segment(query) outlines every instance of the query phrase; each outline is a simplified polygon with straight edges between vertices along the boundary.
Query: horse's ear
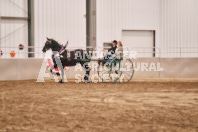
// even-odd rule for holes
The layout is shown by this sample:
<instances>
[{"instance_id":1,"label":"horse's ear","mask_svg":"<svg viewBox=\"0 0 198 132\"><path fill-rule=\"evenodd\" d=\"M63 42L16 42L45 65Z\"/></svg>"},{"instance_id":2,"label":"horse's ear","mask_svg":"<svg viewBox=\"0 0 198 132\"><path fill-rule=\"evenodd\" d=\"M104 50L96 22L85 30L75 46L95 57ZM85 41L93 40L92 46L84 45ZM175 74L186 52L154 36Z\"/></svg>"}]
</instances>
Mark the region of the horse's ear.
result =
<instances>
[{"instance_id":1,"label":"horse's ear","mask_svg":"<svg viewBox=\"0 0 198 132\"><path fill-rule=\"evenodd\" d=\"M47 40L51 40L47 37L46 36Z\"/></svg>"}]
</instances>

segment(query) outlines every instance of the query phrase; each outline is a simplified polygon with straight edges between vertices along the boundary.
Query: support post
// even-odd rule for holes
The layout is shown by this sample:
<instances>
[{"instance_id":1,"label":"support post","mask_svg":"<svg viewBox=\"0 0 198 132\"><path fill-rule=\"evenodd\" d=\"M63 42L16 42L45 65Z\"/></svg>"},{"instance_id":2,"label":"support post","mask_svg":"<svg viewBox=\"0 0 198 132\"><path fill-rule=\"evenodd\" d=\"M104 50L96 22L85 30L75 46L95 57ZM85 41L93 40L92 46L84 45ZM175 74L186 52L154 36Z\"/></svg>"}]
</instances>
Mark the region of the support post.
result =
<instances>
[{"instance_id":1,"label":"support post","mask_svg":"<svg viewBox=\"0 0 198 132\"><path fill-rule=\"evenodd\" d=\"M30 53L30 52L34 52L34 0L28 0L28 57L34 57L34 53Z\"/></svg>"},{"instance_id":2,"label":"support post","mask_svg":"<svg viewBox=\"0 0 198 132\"><path fill-rule=\"evenodd\" d=\"M0 52L1 52L1 46L2 48L1 43L1 36L2 38L1 31L1 10L0 12ZM0 0L0 6L2 4ZM1 53L0 53L0 54L1 54Z\"/></svg>"},{"instance_id":3,"label":"support post","mask_svg":"<svg viewBox=\"0 0 198 132\"><path fill-rule=\"evenodd\" d=\"M96 47L96 0L86 0L86 42L87 50L89 51L93 51ZM90 49L89 47L94 47Z\"/></svg>"},{"instance_id":4,"label":"support post","mask_svg":"<svg viewBox=\"0 0 198 132\"><path fill-rule=\"evenodd\" d=\"M2 38L1 33L1 13L0 16L0 53L1 51L1 36Z\"/></svg>"}]
</instances>

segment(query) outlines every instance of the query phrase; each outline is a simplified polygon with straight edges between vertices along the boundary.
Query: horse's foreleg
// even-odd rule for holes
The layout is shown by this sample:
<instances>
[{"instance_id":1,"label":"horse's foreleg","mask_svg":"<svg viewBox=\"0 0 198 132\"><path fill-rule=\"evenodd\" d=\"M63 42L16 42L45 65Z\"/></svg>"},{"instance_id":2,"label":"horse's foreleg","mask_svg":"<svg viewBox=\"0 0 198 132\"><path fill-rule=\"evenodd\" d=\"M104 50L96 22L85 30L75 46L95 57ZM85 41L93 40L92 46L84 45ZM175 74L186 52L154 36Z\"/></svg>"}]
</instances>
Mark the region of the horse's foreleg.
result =
<instances>
[{"instance_id":1,"label":"horse's foreleg","mask_svg":"<svg viewBox=\"0 0 198 132\"><path fill-rule=\"evenodd\" d=\"M60 73L57 73L53 72L54 69L58 67L57 64L56 60L58 59L53 56L52 57L53 63L54 63L53 67L50 68L50 72L54 75L60 76Z\"/></svg>"},{"instance_id":2,"label":"horse's foreleg","mask_svg":"<svg viewBox=\"0 0 198 132\"><path fill-rule=\"evenodd\" d=\"M62 75L61 73L62 76L61 81L60 79L59 83L64 83L64 71L63 67L61 67L61 71Z\"/></svg>"}]
</instances>

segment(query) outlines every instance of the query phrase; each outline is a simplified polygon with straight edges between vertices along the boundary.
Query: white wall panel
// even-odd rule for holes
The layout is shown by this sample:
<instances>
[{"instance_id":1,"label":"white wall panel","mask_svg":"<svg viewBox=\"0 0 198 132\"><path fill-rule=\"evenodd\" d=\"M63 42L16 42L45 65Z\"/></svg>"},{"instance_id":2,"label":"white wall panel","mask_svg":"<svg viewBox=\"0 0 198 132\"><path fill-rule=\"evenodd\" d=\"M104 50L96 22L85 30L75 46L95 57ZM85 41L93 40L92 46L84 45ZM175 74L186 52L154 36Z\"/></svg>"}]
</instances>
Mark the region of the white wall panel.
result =
<instances>
[{"instance_id":1,"label":"white wall panel","mask_svg":"<svg viewBox=\"0 0 198 132\"><path fill-rule=\"evenodd\" d=\"M198 0L97 0L97 46L102 46L104 42L109 42L115 39L122 40L122 29L138 30L156 30L156 47L160 48L162 52L178 52L176 53L168 53L156 54L162 57L197 57L198 55L198 44ZM84 18L86 10L86 0L34 0L35 14L34 23L35 21L35 47L41 47L44 45L47 36L53 38L63 44L69 39L69 47L86 47L86 18ZM28 45L27 32L27 21L23 20L1 20L1 47L15 47L22 43L26 46ZM0 15L4 16L27 17L27 0L0 0ZM36 50L36 52L41 51L41 48Z\"/></svg>"},{"instance_id":2,"label":"white wall panel","mask_svg":"<svg viewBox=\"0 0 198 132\"><path fill-rule=\"evenodd\" d=\"M56 40L62 44L65 44L68 39L69 41L69 47L78 47L78 48L87 46L86 45L86 19L84 16L86 13L86 5L85 0L35 0L34 6L35 8L35 46L38 47L43 47L44 44L46 40L46 37L52 38ZM41 51L41 48L37 50Z\"/></svg>"},{"instance_id":3,"label":"white wall panel","mask_svg":"<svg viewBox=\"0 0 198 132\"><path fill-rule=\"evenodd\" d=\"M3 55L1 58L10 58L10 51L15 51L16 55L15 58L22 58L27 57L27 48L23 50L22 51L18 49L19 44L23 44L26 48L28 45L28 26L27 21L23 20L16 20L12 21L8 20L1 20L1 45L0 47L4 54Z\"/></svg>"},{"instance_id":4,"label":"white wall panel","mask_svg":"<svg viewBox=\"0 0 198 132\"><path fill-rule=\"evenodd\" d=\"M102 46L104 42L109 42L115 39L118 40L122 40L121 33L123 29L136 30L155 30L156 35L155 38L155 45L161 49L161 52L167 52L160 54L156 54L157 56L166 57L198 57L198 11L198 0L97 0L97 46ZM176 53L167 53L169 52L178 52ZM175 48L169 48L173 46ZM190 52L196 52L194 53L189 53ZM188 53L183 53L187 51Z\"/></svg>"},{"instance_id":5,"label":"white wall panel","mask_svg":"<svg viewBox=\"0 0 198 132\"><path fill-rule=\"evenodd\" d=\"M121 40L122 32L123 29L129 29L134 30L132 29L156 30L157 33L159 29L159 1L157 0L97 0L97 44L98 46L102 46L103 42L109 42L115 39L117 40Z\"/></svg>"},{"instance_id":6,"label":"white wall panel","mask_svg":"<svg viewBox=\"0 0 198 132\"><path fill-rule=\"evenodd\" d=\"M28 16L27 5L27 0L0 0L0 16L6 17L7 18L2 18L0 22L0 47L3 52L3 56L0 57L3 58L10 58L10 51L15 51L16 55L15 58L26 58L27 56L27 48L23 50L19 50L18 48L19 44L23 44L26 48L28 45L28 24L27 20L23 19L17 19L17 17L26 17ZM10 17L11 17L11 19L7 19ZM14 18L15 16L16 18L16 19Z\"/></svg>"},{"instance_id":7,"label":"white wall panel","mask_svg":"<svg viewBox=\"0 0 198 132\"><path fill-rule=\"evenodd\" d=\"M198 7L198 1L196 0L167 0L165 1L161 0L160 3L161 14L160 17L160 45L163 53L164 52L179 52L177 53L172 53L166 54L168 53L164 53L160 56L166 56L170 57L174 56L179 57L198 57L198 53L194 53L198 51ZM193 53L185 53L186 52L195 52ZM171 48L167 48L169 47L175 47ZM178 47L180 48L175 48L176 47Z\"/></svg>"},{"instance_id":8,"label":"white wall panel","mask_svg":"<svg viewBox=\"0 0 198 132\"><path fill-rule=\"evenodd\" d=\"M165 71L143 71L139 70L135 71L135 73L134 78L190 78L194 78L197 80L198 76L197 71L198 73L198 68L197 70L198 65L197 60L198 62L198 58L140 58L133 61L136 63L147 63L149 64L154 62L156 63L160 62L162 68L163 66L164 70ZM1 81L8 80L22 80L33 79L37 79L39 75L39 73L42 67L43 59L0 59L0 72L1 74L0 79ZM86 73L85 72L80 70L76 71L74 67L71 67L65 72L67 79L75 79L74 75L79 74L82 76ZM46 76L45 80L52 79L54 79L52 74L49 75L52 77L48 78ZM96 71L95 72L91 72L90 75L94 75ZM136 69L137 67L139 66L135 65ZM45 70L47 69L42 69ZM172 79L170 80L173 81Z\"/></svg>"},{"instance_id":9,"label":"white wall panel","mask_svg":"<svg viewBox=\"0 0 198 132\"><path fill-rule=\"evenodd\" d=\"M27 5L27 0L0 0L0 8L1 16L10 16L23 17L27 17L28 14L26 13L28 12Z\"/></svg>"}]
</instances>

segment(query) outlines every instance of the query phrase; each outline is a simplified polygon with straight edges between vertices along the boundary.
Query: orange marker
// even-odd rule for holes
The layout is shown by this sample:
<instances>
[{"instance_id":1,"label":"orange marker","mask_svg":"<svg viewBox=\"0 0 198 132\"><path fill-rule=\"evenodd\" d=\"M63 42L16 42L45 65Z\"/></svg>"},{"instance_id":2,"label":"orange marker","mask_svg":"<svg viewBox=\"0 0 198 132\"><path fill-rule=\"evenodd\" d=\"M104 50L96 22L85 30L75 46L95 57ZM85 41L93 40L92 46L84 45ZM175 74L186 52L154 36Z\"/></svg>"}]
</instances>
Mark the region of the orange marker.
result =
<instances>
[{"instance_id":1,"label":"orange marker","mask_svg":"<svg viewBox=\"0 0 198 132\"><path fill-rule=\"evenodd\" d=\"M15 51L11 51L10 54L11 57L15 57L15 53L16 55Z\"/></svg>"}]
</instances>

